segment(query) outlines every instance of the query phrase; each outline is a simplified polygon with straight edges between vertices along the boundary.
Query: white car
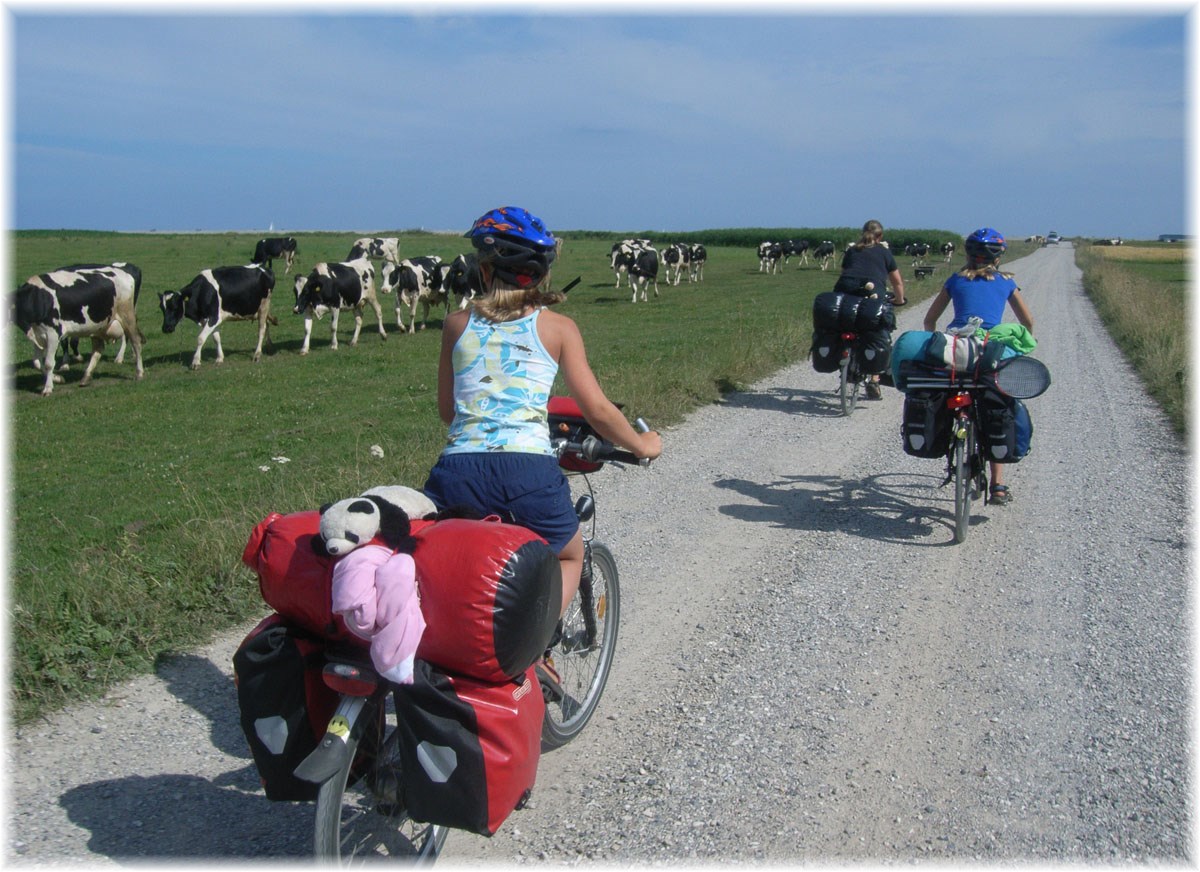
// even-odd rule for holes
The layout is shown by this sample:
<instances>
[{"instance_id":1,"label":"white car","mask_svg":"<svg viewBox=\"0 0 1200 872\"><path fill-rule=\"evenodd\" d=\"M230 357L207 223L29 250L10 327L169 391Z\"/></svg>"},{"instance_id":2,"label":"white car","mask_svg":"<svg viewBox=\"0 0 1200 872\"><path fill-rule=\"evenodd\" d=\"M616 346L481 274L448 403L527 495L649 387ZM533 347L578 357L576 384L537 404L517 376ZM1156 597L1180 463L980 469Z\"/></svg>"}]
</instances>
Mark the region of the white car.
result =
<instances>
[{"instance_id":1,"label":"white car","mask_svg":"<svg viewBox=\"0 0 1200 872\"><path fill-rule=\"evenodd\" d=\"M1050 232L1046 238L1046 244L1053 244L1057 245L1061 240L1060 235L1056 232Z\"/></svg>"}]
</instances>

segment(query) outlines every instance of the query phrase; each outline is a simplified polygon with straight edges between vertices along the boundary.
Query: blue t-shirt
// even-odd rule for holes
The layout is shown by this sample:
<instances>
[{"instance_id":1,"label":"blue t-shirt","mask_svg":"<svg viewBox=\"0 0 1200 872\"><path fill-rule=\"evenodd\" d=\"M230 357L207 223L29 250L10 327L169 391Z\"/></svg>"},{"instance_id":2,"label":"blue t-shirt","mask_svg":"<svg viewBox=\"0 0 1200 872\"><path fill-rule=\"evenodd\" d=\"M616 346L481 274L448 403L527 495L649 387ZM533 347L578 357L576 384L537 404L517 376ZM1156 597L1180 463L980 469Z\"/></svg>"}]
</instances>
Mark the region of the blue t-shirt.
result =
<instances>
[{"instance_id":1,"label":"blue t-shirt","mask_svg":"<svg viewBox=\"0 0 1200 872\"><path fill-rule=\"evenodd\" d=\"M979 278L970 279L955 272L946 282L944 286L952 301L954 316L948 329L965 326L972 316L981 317L983 329L990 329L1002 321L1010 295L1019 288L1013 280L997 273L991 279Z\"/></svg>"}]
</instances>

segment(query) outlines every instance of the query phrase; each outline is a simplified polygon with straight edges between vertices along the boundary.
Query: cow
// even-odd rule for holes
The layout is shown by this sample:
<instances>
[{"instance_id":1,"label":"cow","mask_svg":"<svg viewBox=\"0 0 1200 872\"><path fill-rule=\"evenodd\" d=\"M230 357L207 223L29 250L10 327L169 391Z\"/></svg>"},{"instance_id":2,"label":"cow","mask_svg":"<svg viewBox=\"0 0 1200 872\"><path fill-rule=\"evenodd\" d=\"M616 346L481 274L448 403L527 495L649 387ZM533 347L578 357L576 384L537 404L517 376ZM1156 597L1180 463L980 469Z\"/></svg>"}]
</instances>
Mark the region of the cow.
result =
<instances>
[{"instance_id":1,"label":"cow","mask_svg":"<svg viewBox=\"0 0 1200 872\"><path fill-rule=\"evenodd\" d=\"M941 247L941 253L943 254L945 262L949 263L951 260L956 247L954 241L947 241Z\"/></svg>"},{"instance_id":2,"label":"cow","mask_svg":"<svg viewBox=\"0 0 1200 872\"><path fill-rule=\"evenodd\" d=\"M388 337L383 323L382 310L375 293L375 269L367 256L338 263L319 262L307 276L296 276L294 288L295 300L294 313L305 315L305 332L300 355L307 355L309 351L313 318L319 319L331 312L331 349L338 349L337 331L340 311L354 312L355 327L350 346L356 346L361 331L363 319L362 310L365 305L370 305L376 314L379 334L384 341Z\"/></svg>"},{"instance_id":3,"label":"cow","mask_svg":"<svg viewBox=\"0 0 1200 872\"><path fill-rule=\"evenodd\" d=\"M707 253L704 245L696 243L690 246L690 266L689 281L703 281L703 271L707 258Z\"/></svg>"},{"instance_id":4,"label":"cow","mask_svg":"<svg viewBox=\"0 0 1200 872\"><path fill-rule=\"evenodd\" d=\"M351 262L363 258L381 260L386 263L395 264L400 261L398 250L399 242L398 238L376 238L367 237L356 239L344 262Z\"/></svg>"},{"instance_id":5,"label":"cow","mask_svg":"<svg viewBox=\"0 0 1200 872\"><path fill-rule=\"evenodd\" d=\"M134 297L135 303L140 294L142 275L140 268L130 263L120 262L118 263L78 263L58 268L71 271L116 268L127 272L134 278ZM59 346L63 353L63 360L59 369L63 371L67 370L70 362L82 362L83 359L79 352L79 337L75 336L64 340ZM114 360L118 364L123 364L127 347L123 329L115 321L110 327L106 339L120 342ZM40 371L42 367L41 350L35 346L35 355L32 362L35 368Z\"/></svg>"},{"instance_id":6,"label":"cow","mask_svg":"<svg viewBox=\"0 0 1200 872\"><path fill-rule=\"evenodd\" d=\"M459 310L466 308L467 304L483 291L476 253L460 254L448 266L442 280L442 286L448 294L453 294L458 301Z\"/></svg>"},{"instance_id":7,"label":"cow","mask_svg":"<svg viewBox=\"0 0 1200 872\"><path fill-rule=\"evenodd\" d=\"M289 273L293 266L297 248L296 240L291 237L271 237L260 239L256 244L251 263L263 265L269 270L273 268L273 259L283 257L285 261L285 275Z\"/></svg>"},{"instance_id":8,"label":"cow","mask_svg":"<svg viewBox=\"0 0 1200 872\"><path fill-rule=\"evenodd\" d=\"M796 240L788 239L782 245L783 262L785 266L793 255L799 258L798 267L808 263L808 252L810 248L810 242L807 240Z\"/></svg>"},{"instance_id":9,"label":"cow","mask_svg":"<svg viewBox=\"0 0 1200 872\"><path fill-rule=\"evenodd\" d=\"M642 250L652 249L651 241L644 239L626 239L613 245L610 252L610 260L611 266L616 276L615 288L620 288L621 273L628 273L629 268L634 262L638 253Z\"/></svg>"},{"instance_id":10,"label":"cow","mask_svg":"<svg viewBox=\"0 0 1200 872\"><path fill-rule=\"evenodd\" d=\"M216 347L216 364L223 364L224 356L219 327L227 321L253 320L258 322L258 335L252 361L259 362L270 319L271 295L276 282L273 272L263 264L253 263L245 266L227 266L204 269L182 289L159 294L159 305L163 315L162 332L171 334L184 318L194 321L200 328L190 367L193 371L200 368L203 347L211 335Z\"/></svg>"},{"instance_id":11,"label":"cow","mask_svg":"<svg viewBox=\"0 0 1200 872\"><path fill-rule=\"evenodd\" d=\"M836 246L832 241L826 240L820 243L813 251L813 256L819 263L821 270L827 270L835 255L836 251Z\"/></svg>"},{"instance_id":12,"label":"cow","mask_svg":"<svg viewBox=\"0 0 1200 872\"><path fill-rule=\"evenodd\" d=\"M395 290L397 295L395 307L397 326L401 332L413 333L416 329L416 311L419 303L423 306L422 330L427 324L431 305L442 303L449 314L449 296L443 285L442 259L436 256L423 256L403 260L397 265L384 264L381 275L380 293L388 294ZM402 318L402 310L406 305L410 310L410 320L407 329Z\"/></svg>"},{"instance_id":13,"label":"cow","mask_svg":"<svg viewBox=\"0 0 1200 872\"><path fill-rule=\"evenodd\" d=\"M905 254L909 255L913 257L913 265L917 265L923 263L925 257L929 254L930 246L928 243L908 243L905 247Z\"/></svg>"},{"instance_id":14,"label":"cow","mask_svg":"<svg viewBox=\"0 0 1200 872\"><path fill-rule=\"evenodd\" d=\"M663 248L659 255L660 261L665 267L666 280L669 284L678 285L685 270L690 273L691 246L680 243L673 243Z\"/></svg>"},{"instance_id":15,"label":"cow","mask_svg":"<svg viewBox=\"0 0 1200 872\"><path fill-rule=\"evenodd\" d=\"M628 269L630 283L632 290L632 302L636 303L640 289L642 301L647 301L646 287L653 280L655 298L659 296L657 277L659 265L659 258L658 253L651 245L639 249Z\"/></svg>"},{"instance_id":16,"label":"cow","mask_svg":"<svg viewBox=\"0 0 1200 872\"><path fill-rule=\"evenodd\" d=\"M41 367L46 377L40 395L49 397L56 381L61 383L64 378L55 374L54 363L58 347L64 339L87 336L92 339L92 353L80 385L89 384L106 340L113 337L113 326L117 325L134 350L137 380L143 379L142 337L136 323L136 304L141 272L130 264L117 264L86 269L61 269L31 277L16 290L13 302L12 319L42 353Z\"/></svg>"},{"instance_id":17,"label":"cow","mask_svg":"<svg viewBox=\"0 0 1200 872\"><path fill-rule=\"evenodd\" d=\"M759 272L778 273L781 268L782 251L783 247L781 243L765 241L758 246L758 254L760 262Z\"/></svg>"}]
</instances>

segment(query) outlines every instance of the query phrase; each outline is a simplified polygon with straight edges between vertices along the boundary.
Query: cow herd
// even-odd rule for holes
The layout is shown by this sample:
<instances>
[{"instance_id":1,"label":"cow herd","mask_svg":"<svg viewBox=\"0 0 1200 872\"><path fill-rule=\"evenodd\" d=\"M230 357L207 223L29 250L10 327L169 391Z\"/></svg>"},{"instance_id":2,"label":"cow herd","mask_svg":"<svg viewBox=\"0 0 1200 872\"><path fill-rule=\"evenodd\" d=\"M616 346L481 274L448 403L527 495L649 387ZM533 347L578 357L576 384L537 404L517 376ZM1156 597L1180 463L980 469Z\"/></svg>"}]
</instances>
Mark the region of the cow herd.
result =
<instances>
[{"instance_id":1,"label":"cow herd","mask_svg":"<svg viewBox=\"0 0 1200 872\"><path fill-rule=\"evenodd\" d=\"M31 277L19 287L12 298L11 319L34 345L34 366L45 374L41 395L48 396L71 362L69 348L90 337L93 348L81 384L88 385L107 341L120 341L116 362L123 362L127 344L133 346L137 379L143 379L142 349L145 338L137 323L136 307L142 281L141 269L130 263L74 264ZM366 238L355 240L345 261L316 263L306 275L295 275L293 313L304 317L304 335L300 355L309 353L313 321L330 314L332 350L338 347L337 331L340 313L351 313L356 323L350 345L357 344L366 306L374 310L381 339L388 338L376 289L376 261L380 261L380 294L395 294L395 317L400 332L416 332L418 306L423 306L422 328L428 322L430 306L445 305L448 312L453 296L461 309L481 290L474 254L460 255L447 265L437 255L400 259L397 238ZM226 321L249 320L257 322L257 342L252 359L258 361L269 338L269 326L278 322L271 314L271 299L275 285L274 260L283 259L285 275L293 269L297 252L297 241L289 236L259 239L250 264L204 268L182 288L158 294L163 333L172 333L184 319L196 322L199 330L190 368L199 369L203 347L211 337L216 349L216 364L225 360L219 330Z\"/></svg>"},{"instance_id":2,"label":"cow herd","mask_svg":"<svg viewBox=\"0 0 1200 872\"><path fill-rule=\"evenodd\" d=\"M648 300L647 288L652 285L655 297L659 297L658 276L661 267L667 284L678 285L686 272L689 282L701 282L708 252L703 244L675 243L666 244L660 249L655 247L650 239L625 239L613 245L610 254L610 263L616 277L615 288L621 287L621 276L625 275L632 293L631 302L637 303L639 294L643 302Z\"/></svg>"}]
</instances>

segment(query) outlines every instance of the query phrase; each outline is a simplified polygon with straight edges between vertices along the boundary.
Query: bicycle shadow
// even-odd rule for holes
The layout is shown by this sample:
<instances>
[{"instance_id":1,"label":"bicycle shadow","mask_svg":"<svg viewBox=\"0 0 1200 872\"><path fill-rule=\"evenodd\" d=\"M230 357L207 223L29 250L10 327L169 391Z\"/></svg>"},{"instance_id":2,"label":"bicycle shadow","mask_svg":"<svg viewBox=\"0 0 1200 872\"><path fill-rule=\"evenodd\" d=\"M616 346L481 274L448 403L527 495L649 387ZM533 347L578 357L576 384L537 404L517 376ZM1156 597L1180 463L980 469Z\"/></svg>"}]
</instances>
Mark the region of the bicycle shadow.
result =
<instances>
[{"instance_id":1,"label":"bicycle shadow","mask_svg":"<svg viewBox=\"0 0 1200 872\"><path fill-rule=\"evenodd\" d=\"M839 400L835 389L826 390L811 390L780 387L761 390L741 390L725 394L719 404L733 408L750 409L821 418L842 417Z\"/></svg>"},{"instance_id":2,"label":"bicycle shadow","mask_svg":"<svg viewBox=\"0 0 1200 872\"><path fill-rule=\"evenodd\" d=\"M767 523L780 528L818 532L839 532L868 539L909 543L925 547L941 547L954 544L953 493L937 489L943 477L908 473L881 473L859 480L822 475L790 476L768 483L753 482L742 479L722 479L714 483L716 487L733 491L757 501L758 505L730 504L718 508L722 514L750 523ZM949 534L945 541L927 541L940 527ZM987 521L986 517L973 513L970 522L974 527Z\"/></svg>"}]
</instances>

